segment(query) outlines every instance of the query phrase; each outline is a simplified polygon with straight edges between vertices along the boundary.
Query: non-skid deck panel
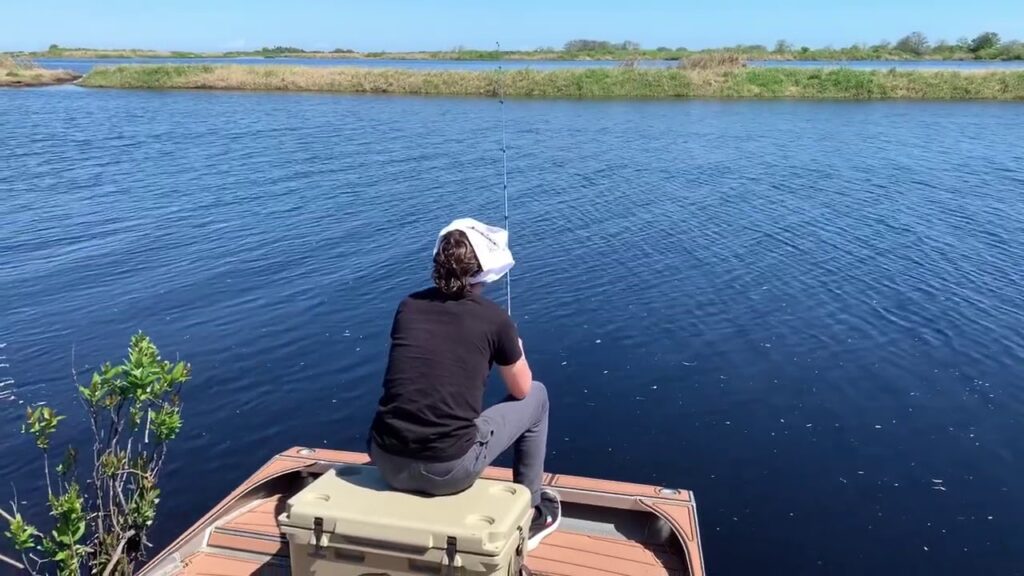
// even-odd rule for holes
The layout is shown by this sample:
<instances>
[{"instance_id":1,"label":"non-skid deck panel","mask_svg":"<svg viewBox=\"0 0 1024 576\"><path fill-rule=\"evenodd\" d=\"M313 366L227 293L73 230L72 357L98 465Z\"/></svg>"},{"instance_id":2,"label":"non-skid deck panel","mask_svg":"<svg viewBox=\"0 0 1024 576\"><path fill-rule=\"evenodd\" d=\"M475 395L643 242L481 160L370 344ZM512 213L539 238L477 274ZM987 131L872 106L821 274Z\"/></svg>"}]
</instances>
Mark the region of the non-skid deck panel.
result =
<instances>
[{"instance_id":1,"label":"non-skid deck panel","mask_svg":"<svg viewBox=\"0 0 1024 576\"><path fill-rule=\"evenodd\" d=\"M248 534L236 534L214 531L207 542L208 547L212 549L230 550L272 556L288 557L288 544L283 538L275 540Z\"/></svg>"},{"instance_id":2,"label":"non-skid deck panel","mask_svg":"<svg viewBox=\"0 0 1024 576\"><path fill-rule=\"evenodd\" d=\"M577 534L556 532L547 538L542 545L528 555L527 564L536 572L551 576L573 576L613 574L627 576L669 575L674 576L685 573L685 567L678 558L673 557L665 550L648 548L637 543Z\"/></svg>"},{"instance_id":3,"label":"non-skid deck panel","mask_svg":"<svg viewBox=\"0 0 1024 576\"><path fill-rule=\"evenodd\" d=\"M531 557L527 564L535 576L685 576L685 572L671 571L655 567L636 567L635 571L621 572L607 567L595 568L577 563L576 559L569 557L563 559L551 560Z\"/></svg>"},{"instance_id":4,"label":"non-skid deck panel","mask_svg":"<svg viewBox=\"0 0 1024 576\"><path fill-rule=\"evenodd\" d=\"M290 576L290 568L287 563L280 560L259 560L235 557L229 555L206 552L201 552L183 561L183 569L175 576Z\"/></svg>"},{"instance_id":5,"label":"non-skid deck panel","mask_svg":"<svg viewBox=\"0 0 1024 576\"><path fill-rule=\"evenodd\" d=\"M282 535L278 525L277 518L279 511L283 510L287 499L283 494L256 502L243 512L223 523L218 527L233 531L243 531L274 536Z\"/></svg>"}]
</instances>

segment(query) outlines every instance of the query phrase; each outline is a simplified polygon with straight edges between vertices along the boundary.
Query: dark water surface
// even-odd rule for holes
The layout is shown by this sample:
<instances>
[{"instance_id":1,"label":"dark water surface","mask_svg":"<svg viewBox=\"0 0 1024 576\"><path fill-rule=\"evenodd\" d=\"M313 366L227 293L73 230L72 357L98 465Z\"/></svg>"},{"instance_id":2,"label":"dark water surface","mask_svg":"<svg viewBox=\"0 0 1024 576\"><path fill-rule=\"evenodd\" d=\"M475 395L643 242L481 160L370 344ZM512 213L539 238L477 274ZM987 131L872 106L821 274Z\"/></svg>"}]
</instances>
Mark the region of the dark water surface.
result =
<instances>
[{"instance_id":1,"label":"dark water surface","mask_svg":"<svg viewBox=\"0 0 1024 576\"><path fill-rule=\"evenodd\" d=\"M663 102L511 101L508 106L515 311L535 373L552 391L551 471L689 488L696 492L708 566L713 574L1024 574L1024 384L1024 105L1011 103ZM133 330L146 330L169 358L179 355L195 366L185 405L186 426L170 457L156 541L165 544L276 452L294 445L362 450L384 366L390 317L400 296L425 284L435 232L454 217L469 215L499 223L501 209L498 107L492 100L271 93L103 91L66 87L0 92L0 357L0 375L24 402L45 401L72 414L60 437L80 439L87 429L71 396L72 346L79 371L122 355ZM23 497L40 494L34 447L17 433L24 406L0 400L0 501L15 481Z\"/></svg>"},{"instance_id":2,"label":"dark water surface","mask_svg":"<svg viewBox=\"0 0 1024 576\"><path fill-rule=\"evenodd\" d=\"M335 67L395 68L421 70L494 70L500 64L507 69L529 68L543 70L574 68L613 68L620 65L619 61L509 60L499 62L491 60L443 60L351 59L276 58L242 57L238 58L121 58L63 59L45 58L35 60L45 68L70 70L85 73L98 66L172 64L221 64ZM942 70L1024 70L1024 61L750 61L749 66L760 67L833 68L840 67L859 69ZM638 65L647 68L676 67L677 61L641 60Z\"/></svg>"}]
</instances>

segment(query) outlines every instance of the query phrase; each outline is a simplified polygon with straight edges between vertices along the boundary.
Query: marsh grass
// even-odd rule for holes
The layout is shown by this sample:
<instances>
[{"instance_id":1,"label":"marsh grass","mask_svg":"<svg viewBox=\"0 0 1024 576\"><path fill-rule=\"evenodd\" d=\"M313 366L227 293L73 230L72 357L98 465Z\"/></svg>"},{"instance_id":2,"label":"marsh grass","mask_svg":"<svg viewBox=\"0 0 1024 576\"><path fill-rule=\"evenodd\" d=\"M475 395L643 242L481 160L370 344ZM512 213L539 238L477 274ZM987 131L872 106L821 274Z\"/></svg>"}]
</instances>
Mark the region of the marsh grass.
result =
<instances>
[{"instance_id":1,"label":"marsh grass","mask_svg":"<svg viewBox=\"0 0 1024 576\"><path fill-rule=\"evenodd\" d=\"M719 52L719 53L700 54L680 59L678 63L678 68L686 70L724 70L742 68L747 66L745 59L740 54Z\"/></svg>"},{"instance_id":2,"label":"marsh grass","mask_svg":"<svg viewBox=\"0 0 1024 576\"><path fill-rule=\"evenodd\" d=\"M655 69L625 68L546 70L517 69L504 72L505 94L514 97L559 98L808 98L831 99L963 99L1024 100L1024 71L956 72L830 69L759 68L718 68ZM93 87L128 88L265 90L392 94L496 96L499 77L497 71L420 71L393 69L220 65L108 66L94 69L79 84Z\"/></svg>"},{"instance_id":3,"label":"marsh grass","mask_svg":"<svg viewBox=\"0 0 1024 576\"><path fill-rule=\"evenodd\" d=\"M66 70L51 70L40 67L34 62L26 57L5 55L0 55L0 87L17 87L40 86L59 84L71 82L82 76Z\"/></svg>"}]
</instances>

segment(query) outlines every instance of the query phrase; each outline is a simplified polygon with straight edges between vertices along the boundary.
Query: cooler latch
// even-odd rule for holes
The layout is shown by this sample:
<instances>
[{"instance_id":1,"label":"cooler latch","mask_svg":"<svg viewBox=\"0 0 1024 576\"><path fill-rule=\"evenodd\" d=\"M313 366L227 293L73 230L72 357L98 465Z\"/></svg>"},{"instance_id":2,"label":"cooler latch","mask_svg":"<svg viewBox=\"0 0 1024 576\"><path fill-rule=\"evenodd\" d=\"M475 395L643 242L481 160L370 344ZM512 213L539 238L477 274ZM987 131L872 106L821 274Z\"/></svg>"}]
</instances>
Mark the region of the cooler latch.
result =
<instances>
[{"instance_id":1,"label":"cooler latch","mask_svg":"<svg viewBox=\"0 0 1024 576\"><path fill-rule=\"evenodd\" d=\"M315 517L313 524L313 542L310 543L315 547L315 552L319 553L326 543L324 536L324 520L320 517Z\"/></svg>"},{"instance_id":2,"label":"cooler latch","mask_svg":"<svg viewBox=\"0 0 1024 576\"><path fill-rule=\"evenodd\" d=\"M457 538L452 536L447 536L445 556L447 561L444 573L445 576L455 576L455 563L457 551Z\"/></svg>"}]
</instances>

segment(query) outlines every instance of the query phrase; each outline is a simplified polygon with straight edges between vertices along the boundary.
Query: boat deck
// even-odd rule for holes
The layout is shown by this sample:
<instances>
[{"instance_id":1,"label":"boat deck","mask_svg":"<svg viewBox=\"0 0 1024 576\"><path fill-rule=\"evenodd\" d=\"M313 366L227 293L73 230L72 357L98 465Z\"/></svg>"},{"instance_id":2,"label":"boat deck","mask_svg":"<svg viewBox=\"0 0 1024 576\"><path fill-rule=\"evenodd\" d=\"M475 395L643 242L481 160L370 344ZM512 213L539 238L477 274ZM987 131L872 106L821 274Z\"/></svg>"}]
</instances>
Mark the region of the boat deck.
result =
<instances>
[{"instance_id":1,"label":"boat deck","mask_svg":"<svg viewBox=\"0 0 1024 576\"><path fill-rule=\"evenodd\" d=\"M551 576L667 576L702 575L695 514L690 494L684 491L642 502L651 510L644 512L628 511L627 501L640 502L637 493L648 494L658 488L566 476L547 475L546 485L562 492L566 512L560 530L546 539L540 547L528 554L527 564L535 574ZM145 576L290 576L288 544L276 521L293 491L284 483L263 482L264 489L230 507L231 497L193 528L190 543L188 532L168 550L174 554L160 556L141 573ZM305 462L364 463L366 455L317 450L316 457ZM666 538L665 533L650 529L651 522L640 518L655 518L653 512L678 520L668 522L676 534L683 533L683 538ZM293 459L278 457L252 478L270 478L297 464ZM608 502L587 502L596 496L599 500L621 498L622 511L612 520L608 520ZM485 476L504 480L510 476L508 470L492 469ZM244 484L233 496L243 494ZM698 567L692 571L687 564Z\"/></svg>"}]
</instances>

